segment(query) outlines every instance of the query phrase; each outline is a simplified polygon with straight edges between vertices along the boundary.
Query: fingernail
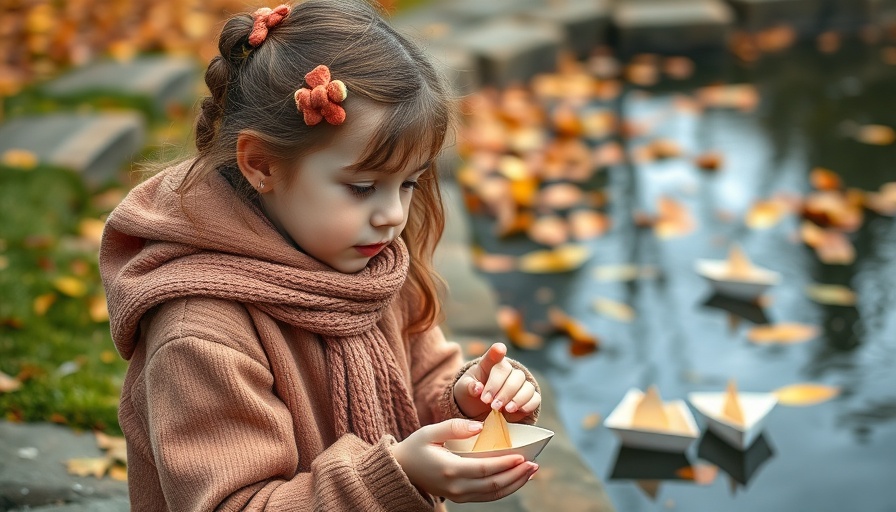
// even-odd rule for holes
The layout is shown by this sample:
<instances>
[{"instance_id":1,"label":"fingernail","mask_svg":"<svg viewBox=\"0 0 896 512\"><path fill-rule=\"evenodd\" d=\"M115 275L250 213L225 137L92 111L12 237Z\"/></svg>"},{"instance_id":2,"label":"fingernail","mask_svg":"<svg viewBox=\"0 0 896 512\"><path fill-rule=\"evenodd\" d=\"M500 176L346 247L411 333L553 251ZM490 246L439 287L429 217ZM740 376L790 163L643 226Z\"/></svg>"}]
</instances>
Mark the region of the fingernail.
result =
<instances>
[{"instance_id":1,"label":"fingernail","mask_svg":"<svg viewBox=\"0 0 896 512\"><path fill-rule=\"evenodd\" d=\"M484 403L488 403L491 401L492 397L492 396L491 392L487 392L482 395L482 399Z\"/></svg>"},{"instance_id":2,"label":"fingernail","mask_svg":"<svg viewBox=\"0 0 896 512\"><path fill-rule=\"evenodd\" d=\"M533 462L529 462L530 467L530 471L534 473L535 472L539 469L539 465L538 464Z\"/></svg>"},{"instance_id":3,"label":"fingernail","mask_svg":"<svg viewBox=\"0 0 896 512\"><path fill-rule=\"evenodd\" d=\"M492 409L496 410L500 410L500 409L503 404L503 403L500 399L496 399L491 405Z\"/></svg>"},{"instance_id":4,"label":"fingernail","mask_svg":"<svg viewBox=\"0 0 896 512\"><path fill-rule=\"evenodd\" d=\"M481 383L477 382L474 386L473 390L474 396L481 394L485 386Z\"/></svg>"},{"instance_id":5,"label":"fingernail","mask_svg":"<svg viewBox=\"0 0 896 512\"><path fill-rule=\"evenodd\" d=\"M481 430L482 430L482 424L481 422L469 421L467 425L468 430L472 432L477 432Z\"/></svg>"},{"instance_id":6,"label":"fingernail","mask_svg":"<svg viewBox=\"0 0 896 512\"><path fill-rule=\"evenodd\" d=\"M517 408L518 407L516 403L512 401L509 401L505 407L506 412L515 412Z\"/></svg>"}]
</instances>

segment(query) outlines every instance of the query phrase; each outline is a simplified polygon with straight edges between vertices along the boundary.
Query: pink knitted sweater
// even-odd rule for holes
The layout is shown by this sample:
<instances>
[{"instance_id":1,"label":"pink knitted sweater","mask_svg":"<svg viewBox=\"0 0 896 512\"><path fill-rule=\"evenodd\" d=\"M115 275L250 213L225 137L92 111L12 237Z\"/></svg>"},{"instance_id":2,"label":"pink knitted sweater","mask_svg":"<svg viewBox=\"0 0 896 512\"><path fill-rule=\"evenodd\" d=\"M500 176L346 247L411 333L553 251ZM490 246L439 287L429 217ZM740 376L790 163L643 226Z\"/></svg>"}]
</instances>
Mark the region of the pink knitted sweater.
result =
<instances>
[{"instance_id":1,"label":"pink knitted sweater","mask_svg":"<svg viewBox=\"0 0 896 512\"><path fill-rule=\"evenodd\" d=\"M403 333L411 306L401 293L409 258L402 242L394 243L359 274L340 274L293 248L255 207L237 199L229 182L216 173L182 202L176 191L188 163L166 170L135 188L108 218L99 264L109 300L112 334L118 350L131 363L122 389L119 419L128 443L129 487L132 510L390 510L432 510L438 501L417 491L389 452L389 446L420 426L463 415L451 395L452 385L465 369L458 346L446 341L438 328L410 337Z\"/></svg>"}]
</instances>

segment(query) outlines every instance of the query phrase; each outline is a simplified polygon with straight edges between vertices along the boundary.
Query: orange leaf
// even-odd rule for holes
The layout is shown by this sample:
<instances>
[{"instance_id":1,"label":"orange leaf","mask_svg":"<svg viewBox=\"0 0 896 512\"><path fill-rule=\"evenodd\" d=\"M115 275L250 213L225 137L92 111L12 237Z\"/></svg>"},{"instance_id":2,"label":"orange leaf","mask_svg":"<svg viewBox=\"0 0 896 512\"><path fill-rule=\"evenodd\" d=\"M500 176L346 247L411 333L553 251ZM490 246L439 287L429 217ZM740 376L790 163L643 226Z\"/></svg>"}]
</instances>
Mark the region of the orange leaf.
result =
<instances>
[{"instance_id":1,"label":"orange leaf","mask_svg":"<svg viewBox=\"0 0 896 512\"><path fill-rule=\"evenodd\" d=\"M24 170L30 170L36 167L39 162L37 156L33 153L27 150L21 149L8 149L0 156L0 160L4 165Z\"/></svg>"},{"instance_id":2,"label":"orange leaf","mask_svg":"<svg viewBox=\"0 0 896 512\"><path fill-rule=\"evenodd\" d=\"M83 297L87 292L87 285L83 280L69 276L63 276L54 280L53 283L57 290L66 295L72 297Z\"/></svg>"},{"instance_id":3,"label":"orange leaf","mask_svg":"<svg viewBox=\"0 0 896 512\"><path fill-rule=\"evenodd\" d=\"M810 172L810 181L813 187L819 190L839 190L842 186L842 182L839 176L832 171L821 167L817 167Z\"/></svg>"},{"instance_id":4,"label":"orange leaf","mask_svg":"<svg viewBox=\"0 0 896 512\"><path fill-rule=\"evenodd\" d=\"M57 299L57 295L52 292L44 294L37 297L33 300L33 311L38 316L45 316L48 310Z\"/></svg>"},{"instance_id":5,"label":"orange leaf","mask_svg":"<svg viewBox=\"0 0 896 512\"><path fill-rule=\"evenodd\" d=\"M89 316L94 322L101 323L109 320L109 313L106 299L104 295L99 295L97 296L93 296L87 299Z\"/></svg>"},{"instance_id":6,"label":"orange leaf","mask_svg":"<svg viewBox=\"0 0 896 512\"><path fill-rule=\"evenodd\" d=\"M517 261L515 257L510 255L494 254L487 253L480 247L473 247L473 263L480 271L491 273L503 273L510 272L516 269Z\"/></svg>"},{"instance_id":7,"label":"orange leaf","mask_svg":"<svg viewBox=\"0 0 896 512\"><path fill-rule=\"evenodd\" d=\"M599 413L590 413L583 418L581 425L584 430L591 430L595 428L601 424L602 418Z\"/></svg>"},{"instance_id":8,"label":"orange leaf","mask_svg":"<svg viewBox=\"0 0 896 512\"><path fill-rule=\"evenodd\" d=\"M548 215L539 218L531 225L527 231L529 238L535 242L543 245L552 246L556 246L565 243L569 240L569 227L566 221L557 215Z\"/></svg>"},{"instance_id":9,"label":"orange leaf","mask_svg":"<svg viewBox=\"0 0 896 512\"><path fill-rule=\"evenodd\" d=\"M599 340L587 332L582 324L577 321L558 308L553 307L548 310L549 319L554 328L568 336L572 342L570 349L571 354L575 356L584 356L597 350L599 346Z\"/></svg>"},{"instance_id":10,"label":"orange leaf","mask_svg":"<svg viewBox=\"0 0 896 512\"><path fill-rule=\"evenodd\" d=\"M871 145L888 145L896 141L896 131L889 126L874 124L860 126L856 131L855 138L860 142Z\"/></svg>"},{"instance_id":11,"label":"orange leaf","mask_svg":"<svg viewBox=\"0 0 896 512\"><path fill-rule=\"evenodd\" d=\"M823 304L830 305L853 306L856 302L856 296L855 292L845 286L825 284L812 284L806 287L807 296L816 302Z\"/></svg>"},{"instance_id":12,"label":"orange leaf","mask_svg":"<svg viewBox=\"0 0 896 512\"><path fill-rule=\"evenodd\" d=\"M565 210L582 203L584 198L582 190L577 186L570 183L559 183L544 187L538 194L537 202L539 206L554 210Z\"/></svg>"},{"instance_id":13,"label":"orange leaf","mask_svg":"<svg viewBox=\"0 0 896 512\"><path fill-rule=\"evenodd\" d=\"M813 405L827 401L839 395L840 391L839 387L825 385L812 383L802 383L786 386L778 389L773 392L781 405L792 406L806 406Z\"/></svg>"},{"instance_id":14,"label":"orange leaf","mask_svg":"<svg viewBox=\"0 0 896 512\"><path fill-rule=\"evenodd\" d=\"M724 159L723 155L717 152L708 152L698 156L695 160L695 164L701 169L709 171L716 171L723 165Z\"/></svg>"},{"instance_id":15,"label":"orange leaf","mask_svg":"<svg viewBox=\"0 0 896 512\"><path fill-rule=\"evenodd\" d=\"M718 466L707 464L697 464L695 465L682 467L675 471L676 475L685 480L689 480L701 485L710 485L715 479L718 473Z\"/></svg>"},{"instance_id":16,"label":"orange leaf","mask_svg":"<svg viewBox=\"0 0 896 512\"><path fill-rule=\"evenodd\" d=\"M792 344L804 342L816 337L819 333L818 328L814 326L796 323L783 323L772 325L763 325L754 327L748 332L747 336L750 341L759 344Z\"/></svg>"},{"instance_id":17,"label":"orange leaf","mask_svg":"<svg viewBox=\"0 0 896 512\"><path fill-rule=\"evenodd\" d=\"M582 241L596 238L606 233L610 227L610 220L607 215L591 210L576 210L568 215L569 224L572 235L575 240Z\"/></svg>"},{"instance_id":18,"label":"orange leaf","mask_svg":"<svg viewBox=\"0 0 896 512\"><path fill-rule=\"evenodd\" d=\"M754 204L746 215L745 224L752 229L766 229L775 226L786 212L784 205L779 201L773 199L766 201L759 201Z\"/></svg>"},{"instance_id":19,"label":"orange leaf","mask_svg":"<svg viewBox=\"0 0 896 512\"><path fill-rule=\"evenodd\" d=\"M543 273L560 273L578 269L589 259L590 253L586 247L578 245L567 244L548 250L535 251L522 255L519 259L519 271L536 274Z\"/></svg>"},{"instance_id":20,"label":"orange leaf","mask_svg":"<svg viewBox=\"0 0 896 512\"><path fill-rule=\"evenodd\" d=\"M543 339L536 334L525 331L524 326L523 318L519 311L509 306L500 306L497 311L497 320L498 324L503 330L509 341L517 347L525 349L533 349L540 348L543 343Z\"/></svg>"},{"instance_id":21,"label":"orange leaf","mask_svg":"<svg viewBox=\"0 0 896 512\"><path fill-rule=\"evenodd\" d=\"M668 197L661 197L658 201L658 216L654 224L654 231L657 237L665 239L683 236L692 232L696 227L696 222L686 207L682 204Z\"/></svg>"}]
</instances>

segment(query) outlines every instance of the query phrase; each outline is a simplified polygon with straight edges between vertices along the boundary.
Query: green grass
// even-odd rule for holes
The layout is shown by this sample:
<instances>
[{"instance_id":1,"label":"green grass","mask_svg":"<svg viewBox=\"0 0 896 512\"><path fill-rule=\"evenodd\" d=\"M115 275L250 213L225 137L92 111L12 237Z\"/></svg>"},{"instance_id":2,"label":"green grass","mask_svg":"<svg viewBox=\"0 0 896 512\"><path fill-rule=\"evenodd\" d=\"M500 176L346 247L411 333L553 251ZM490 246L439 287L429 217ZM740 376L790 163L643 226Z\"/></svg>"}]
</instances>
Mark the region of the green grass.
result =
<instances>
[{"instance_id":1,"label":"green grass","mask_svg":"<svg viewBox=\"0 0 896 512\"><path fill-rule=\"evenodd\" d=\"M6 419L17 421L53 421L81 429L98 429L111 434L120 433L117 418L118 396L126 365L114 352L107 321L96 321L89 315L89 299L102 295L95 244L79 235L79 224L83 218L99 218L104 212L92 204L91 197L78 176L65 170L42 166L30 171L0 166L0 267L0 371L23 381L20 389L0 394L0 411ZM83 286L83 292L70 297L54 284L58 278L72 278ZM52 304L43 312L35 309L35 300L40 296L51 297Z\"/></svg>"}]
</instances>

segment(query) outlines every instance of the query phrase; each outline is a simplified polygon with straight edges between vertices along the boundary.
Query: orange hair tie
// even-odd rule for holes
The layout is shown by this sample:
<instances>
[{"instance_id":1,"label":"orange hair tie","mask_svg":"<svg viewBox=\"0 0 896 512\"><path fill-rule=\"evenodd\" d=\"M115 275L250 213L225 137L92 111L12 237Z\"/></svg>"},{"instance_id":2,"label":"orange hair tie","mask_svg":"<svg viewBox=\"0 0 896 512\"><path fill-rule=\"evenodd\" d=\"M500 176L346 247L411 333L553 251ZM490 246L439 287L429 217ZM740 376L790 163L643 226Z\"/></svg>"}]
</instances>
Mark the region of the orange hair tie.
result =
<instances>
[{"instance_id":1,"label":"orange hair tie","mask_svg":"<svg viewBox=\"0 0 896 512\"><path fill-rule=\"evenodd\" d=\"M254 20L253 27L249 37L249 44L254 47L259 46L266 39L269 29L277 25L288 16L291 8L287 5L283 4L273 9L265 7L257 9L253 14Z\"/></svg>"},{"instance_id":2,"label":"orange hair tie","mask_svg":"<svg viewBox=\"0 0 896 512\"><path fill-rule=\"evenodd\" d=\"M317 125L322 119L333 125L340 125L345 121L346 113L343 107L339 105L347 96L347 88L341 80L330 80L331 76L328 67L324 65L320 65L305 75L305 82L309 87L303 87L294 92L294 96L298 110L303 115L306 125L311 126Z\"/></svg>"}]
</instances>

